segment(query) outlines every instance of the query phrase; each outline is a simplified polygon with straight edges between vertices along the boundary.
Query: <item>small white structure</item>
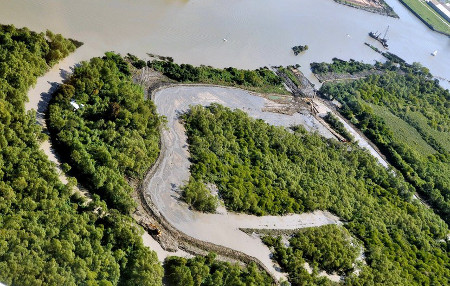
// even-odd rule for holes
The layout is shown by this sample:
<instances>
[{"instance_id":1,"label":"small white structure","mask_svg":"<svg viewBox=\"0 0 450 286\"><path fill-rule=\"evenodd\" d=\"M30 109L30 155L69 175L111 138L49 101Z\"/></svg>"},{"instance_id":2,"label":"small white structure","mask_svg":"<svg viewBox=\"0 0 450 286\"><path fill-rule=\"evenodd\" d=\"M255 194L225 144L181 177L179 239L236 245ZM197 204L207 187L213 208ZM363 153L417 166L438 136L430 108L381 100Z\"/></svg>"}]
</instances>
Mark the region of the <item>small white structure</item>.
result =
<instances>
[{"instance_id":1,"label":"small white structure","mask_svg":"<svg viewBox=\"0 0 450 286\"><path fill-rule=\"evenodd\" d=\"M70 103L74 108L76 110L77 110L85 105L76 103L76 101L72 99Z\"/></svg>"}]
</instances>

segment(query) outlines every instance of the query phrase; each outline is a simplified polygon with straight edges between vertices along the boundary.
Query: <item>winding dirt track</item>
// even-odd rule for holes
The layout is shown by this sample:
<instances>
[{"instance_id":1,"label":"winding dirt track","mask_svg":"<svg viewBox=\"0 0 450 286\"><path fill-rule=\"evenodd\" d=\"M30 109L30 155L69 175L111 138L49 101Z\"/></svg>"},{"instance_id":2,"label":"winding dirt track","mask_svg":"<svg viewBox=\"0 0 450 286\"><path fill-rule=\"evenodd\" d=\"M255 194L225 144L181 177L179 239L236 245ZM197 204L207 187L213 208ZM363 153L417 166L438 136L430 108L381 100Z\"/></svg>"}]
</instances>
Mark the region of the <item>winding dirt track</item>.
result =
<instances>
[{"instance_id":1,"label":"winding dirt track","mask_svg":"<svg viewBox=\"0 0 450 286\"><path fill-rule=\"evenodd\" d=\"M183 185L189 176L189 156L184 128L178 121L178 114L187 110L189 105L198 104L208 105L213 102L219 103L232 108L240 108L253 117L262 119L272 124L288 126L294 124L302 124L309 130L315 130L327 137L333 137L314 117L297 114L291 116L260 111L267 100L239 89L195 86L191 87L178 86L159 91L155 96L155 100L159 113L166 116L168 120L168 128L162 131L162 139L165 146L160 163L145 189L159 213L178 230L195 239L212 243L230 248L256 258L277 278L281 278L285 275L276 270L270 258L270 250L262 244L259 238L246 235L238 228L271 229L291 229L340 223L338 218L326 212L317 211L313 213L280 217L272 216L260 217L236 214L203 214L189 210L186 204L179 201L179 187ZM77 51L54 67L46 74L38 79L37 83L29 92L29 101L26 105L26 110L37 110L37 122L45 128L44 115L47 109L48 103L55 89L70 73L76 63L94 56ZM41 148L58 167L60 162L49 141L44 141ZM143 237L150 245L154 245L154 241L149 237ZM67 178L61 173L61 180L67 183ZM159 250L159 254L165 256L169 253ZM175 254L186 255L182 252Z\"/></svg>"},{"instance_id":2,"label":"winding dirt track","mask_svg":"<svg viewBox=\"0 0 450 286\"><path fill-rule=\"evenodd\" d=\"M238 108L246 112L252 117L262 119L271 124L286 126L297 124L302 124L309 130L315 130L327 137L332 137L331 133L316 121L315 117L302 115L297 113L292 116L261 111L268 99L252 95L245 91L237 89L202 86L178 86L164 89L155 94L154 99L159 114L166 116L168 121L167 128L162 131L162 146L161 161L154 172L154 174L145 187L146 194L161 214L170 224L183 233L196 239L227 247L256 258L264 264L275 277L280 278L284 276L274 268L269 249L263 245L259 238L250 236L242 232L239 228L266 229L294 229L340 223L338 218L327 212L319 211L297 215L279 216L266 216L260 217L242 214L229 213L213 214L205 214L190 210L186 204L180 201L180 187L184 185L189 177L189 157L187 139L183 125L178 120L179 114L188 110L190 105L208 105L215 102L231 108Z\"/></svg>"}]
</instances>

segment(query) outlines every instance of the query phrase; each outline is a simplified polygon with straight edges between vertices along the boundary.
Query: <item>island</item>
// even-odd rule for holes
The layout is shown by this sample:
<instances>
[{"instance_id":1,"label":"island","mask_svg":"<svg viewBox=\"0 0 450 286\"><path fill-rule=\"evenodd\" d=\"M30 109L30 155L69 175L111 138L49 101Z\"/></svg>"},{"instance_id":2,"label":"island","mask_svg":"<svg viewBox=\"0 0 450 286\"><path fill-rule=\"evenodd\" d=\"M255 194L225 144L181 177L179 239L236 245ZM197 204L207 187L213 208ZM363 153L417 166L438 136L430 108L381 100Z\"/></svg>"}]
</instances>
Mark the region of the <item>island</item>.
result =
<instances>
[{"instance_id":1,"label":"island","mask_svg":"<svg viewBox=\"0 0 450 286\"><path fill-rule=\"evenodd\" d=\"M302 52L303 52L309 49L308 45L298 45L300 46L296 46L292 47L292 49L294 53L296 56Z\"/></svg>"}]
</instances>

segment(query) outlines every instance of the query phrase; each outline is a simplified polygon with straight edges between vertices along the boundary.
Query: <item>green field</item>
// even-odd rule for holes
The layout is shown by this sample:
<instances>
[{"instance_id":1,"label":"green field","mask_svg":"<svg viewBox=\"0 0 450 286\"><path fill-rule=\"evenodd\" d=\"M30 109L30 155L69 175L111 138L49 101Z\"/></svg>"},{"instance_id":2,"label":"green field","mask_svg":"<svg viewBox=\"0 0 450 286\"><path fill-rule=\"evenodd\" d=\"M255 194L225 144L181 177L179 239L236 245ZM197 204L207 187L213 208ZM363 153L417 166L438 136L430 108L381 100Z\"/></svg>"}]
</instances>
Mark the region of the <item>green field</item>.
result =
<instances>
[{"instance_id":1,"label":"green field","mask_svg":"<svg viewBox=\"0 0 450 286\"><path fill-rule=\"evenodd\" d=\"M436 150L434 149L424 140L416 129L400 118L390 112L387 107L380 106L368 103L364 101L364 104L368 104L373 110L374 114L382 118L392 130L394 138L405 144L409 146L416 151L418 155L423 156L421 155L427 156L436 153Z\"/></svg>"},{"instance_id":2,"label":"green field","mask_svg":"<svg viewBox=\"0 0 450 286\"><path fill-rule=\"evenodd\" d=\"M419 15L426 22L430 25L436 30L444 33L450 36L450 24L442 17L431 7L424 1L420 0L401 0L401 2Z\"/></svg>"},{"instance_id":3,"label":"green field","mask_svg":"<svg viewBox=\"0 0 450 286\"><path fill-rule=\"evenodd\" d=\"M409 119L410 120L416 122L421 129L425 131L426 134L430 136L435 140L448 152L450 152L450 132L442 132L432 128L428 125L428 121L424 115L419 112L408 111L407 110L406 115Z\"/></svg>"}]
</instances>

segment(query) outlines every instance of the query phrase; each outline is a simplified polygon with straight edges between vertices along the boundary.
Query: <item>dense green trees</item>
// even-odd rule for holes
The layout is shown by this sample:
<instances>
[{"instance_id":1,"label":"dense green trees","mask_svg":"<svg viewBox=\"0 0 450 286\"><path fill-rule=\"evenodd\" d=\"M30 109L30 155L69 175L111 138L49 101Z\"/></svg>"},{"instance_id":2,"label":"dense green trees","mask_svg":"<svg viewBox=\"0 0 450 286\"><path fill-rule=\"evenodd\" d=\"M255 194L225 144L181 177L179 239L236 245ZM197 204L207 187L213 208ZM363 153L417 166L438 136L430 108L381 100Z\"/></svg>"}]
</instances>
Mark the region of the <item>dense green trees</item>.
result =
<instances>
[{"instance_id":1,"label":"dense green trees","mask_svg":"<svg viewBox=\"0 0 450 286\"><path fill-rule=\"evenodd\" d=\"M282 80L270 70L266 68L262 68L255 70L242 70L230 67L225 69L219 69L208 66L204 66L196 67L189 64L183 64L179 65L171 61L154 60L147 62L148 66L163 73L165 75L171 79L182 82L191 83L199 83L214 84L238 87L259 92L272 93L277 93L286 94L287 92L282 84Z\"/></svg>"},{"instance_id":2,"label":"dense green trees","mask_svg":"<svg viewBox=\"0 0 450 286\"><path fill-rule=\"evenodd\" d=\"M0 26L0 278L0 282L13 285L125 285L130 281L136 280L143 272L149 279L145 281L140 281L139 285L161 285L162 269L153 253L144 247L137 227L130 218L122 215L113 210L109 211L104 204L95 197L92 203L86 206L81 205L71 198L73 182L64 186L59 180L54 166L40 149L38 139L42 137L41 129L35 122L34 112L25 113L24 103L27 99L27 90L36 81L36 77L43 74L50 65L75 48L68 41L57 35L53 37L31 32L27 29L17 29L12 26ZM94 210L101 205L103 211L108 212L107 217Z\"/></svg>"},{"instance_id":3,"label":"dense green trees","mask_svg":"<svg viewBox=\"0 0 450 286\"><path fill-rule=\"evenodd\" d=\"M296 56L302 52L303 52L309 49L308 45L298 45L300 46L296 46L292 47L292 49L295 55Z\"/></svg>"},{"instance_id":4,"label":"dense green trees","mask_svg":"<svg viewBox=\"0 0 450 286\"><path fill-rule=\"evenodd\" d=\"M157 114L153 102L144 100L143 89L133 83L129 73L127 63L118 55L108 52L104 58L94 58L76 68L70 80L61 86L54 96L49 107L48 120L48 126L55 139L56 145L65 160L70 163L75 174L83 184L106 200L110 207L118 209L124 213L130 212L134 207L134 202L130 196L132 189L125 178L140 179L156 159L159 151L159 128L161 120ZM79 109L72 105L77 104Z\"/></svg>"},{"instance_id":5,"label":"dense green trees","mask_svg":"<svg viewBox=\"0 0 450 286\"><path fill-rule=\"evenodd\" d=\"M215 260L215 255L210 253L206 257L198 256L192 259L188 259L177 257L168 257L164 262L165 273L168 285L173 286L256 286L273 285L273 279L264 272L259 270L256 264L250 263L247 267L243 268L239 266L228 263Z\"/></svg>"},{"instance_id":6,"label":"dense green trees","mask_svg":"<svg viewBox=\"0 0 450 286\"><path fill-rule=\"evenodd\" d=\"M363 79L349 83L343 83L327 84L321 88L321 93L328 98L335 98L342 103L341 113L349 119L375 143L392 164L402 172L406 179L414 185L419 193L430 203L447 223L450 221L450 95L449 90L444 90L431 76L426 69L417 64L410 65L402 64L400 69L393 71L386 70L383 75L373 75ZM436 151L432 154L425 154L417 147L394 133L395 127L388 117L370 107L369 104L383 107L416 130L425 142Z\"/></svg>"},{"instance_id":7,"label":"dense green trees","mask_svg":"<svg viewBox=\"0 0 450 286\"><path fill-rule=\"evenodd\" d=\"M52 36L47 39L43 33L38 33L30 31L26 28L18 29L11 25L0 25L0 87L0 99L5 100L9 103L21 108L26 100L26 92L31 85L35 83L36 77L44 73L48 67L64 57L70 52L74 51L76 47L72 42L61 37L61 35L55 35L48 31L47 34ZM6 102L1 104L5 108Z\"/></svg>"},{"instance_id":8,"label":"dense green trees","mask_svg":"<svg viewBox=\"0 0 450 286\"><path fill-rule=\"evenodd\" d=\"M82 43L75 40L63 38L61 34L55 34L48 30L46 32L46 37L49 44L49 50L45 58L48 63L52 65L56 63L61 59L66 57L78 47L82 45Z\"/></svg>"},{"instance_id":9,"label":"dense green trees","mask_svg":"<svg viewBox=\"0 0 450 286\"><path fill-rule=\"evenodd\" d=\"M350 59L349 61L345 61L337 58L333 58L331 64L325 63L318 63L314 62L310 64L312 71L317 74L338 73L348 73L353 74L355 73L374 69L374 65L366 64Z\"/></svg>"},{"instance_id":10,"label":"dense green trees","mask_svg":"<svg viewBox=\"0 0 450 286\"><path fill-rule=\"evenodd\" d=\"M207 212L213 212L216 210L218 203L218 199L211 194L210 190L200 181L198 181L191 176L187 185L183 187L183 199L190 205L195 209L200 211Z\"/></svg>"},{"instance_id":11,"label":"dense green trees","mask_svg":"<svg viewBox=\"0 0 450 286\"><path fill-rule=\"evenodd\" d=\"M307 134L302 127L294 128L295 133L291 133L284 128L271 126L260 120L251 119L243 111L232 111L219 105L214 104L209 107L194 106L183 118L187 131L192 163L191 174L197 181L216 184L227 207L232 210L257 214L279 214L317 210L329 210L346 222L344 226L353 237L361 241L364 247L367 265L359 275L349 275L346 279L347 284L383 284L388 282L394 285L432 284L445 285L450 277L448 249L446 242L441 242L448 234L448 227L438 216L415 200L410 199L413 187L404 180L401 174L384 168L367 152L360 149L355 145L341 144L334 140L327 140L315 134ZM296 256L289 260L297 265L290 274L291 282L305 274ZM307 244L317 243L312 239Z\"/></svg>"},{"instance_id":12,"label":"dense green trees","mask_svg":"<svg viewBox=\"0 0 450 286\"><path fill-rule=\"evenodd\" d=\"M280 237L276 237L267 236L263 238L264 243L274 248L274 259L280 263L280 265L290 273L304 272L297 268L304 268L300 262L307 261L316 270L324 270L329 273L337 272L342 275L351 273L354 269L354 265L360 252L360 248L355 243L346 229L335 225L327 225L322 227L312 228L308 228L298 232L294 236L289 239L289 246L287 247L283 244ZM310 279L305 271L302 275Z\"/></svg>"},{"instance_id":13,"label":"dense green trees","mask_svg":"<svg viewBox=\"0 0 450 286\"><path fill-rule=\"evenodd\" d=\"M335 130L347 140L349 141L353 141L354 140L353 136L349 133L342 122L335 116L330 112L328 112L324 118L325 121Z\"/></svg>"}]
</instances>

